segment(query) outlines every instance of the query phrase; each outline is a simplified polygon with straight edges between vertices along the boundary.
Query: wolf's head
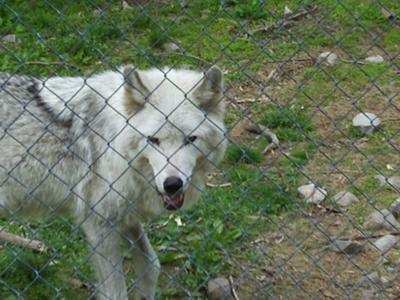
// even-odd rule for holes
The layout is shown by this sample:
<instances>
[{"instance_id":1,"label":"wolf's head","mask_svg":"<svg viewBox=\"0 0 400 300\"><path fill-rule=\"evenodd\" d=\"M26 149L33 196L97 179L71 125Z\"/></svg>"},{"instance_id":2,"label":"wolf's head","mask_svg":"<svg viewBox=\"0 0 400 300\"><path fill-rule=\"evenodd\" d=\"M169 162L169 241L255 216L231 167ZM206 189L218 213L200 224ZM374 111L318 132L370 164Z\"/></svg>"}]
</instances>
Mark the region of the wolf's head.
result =
<instances>
[{"instance_id":1,"label":"wolf's head","mask_svg":"<svg viewBox=\"0 0 400 300\"><path fill-rule=\"evenodd\" d=\"M223 74L216 66L203 73L185 70L157 70L139 71L130 66L124 68L125 86L125 109L130 115L130 123L137 132L139 137L134 147L138 150L137 159L144 159L152 171L152 178L148 179L157 191L165 208L171 210L190 206L204 187L206 171L210 165L218 163L222 158L226 146L225 131L223 120L225 109L223 99Z\"/></svg>"}]
</instances>

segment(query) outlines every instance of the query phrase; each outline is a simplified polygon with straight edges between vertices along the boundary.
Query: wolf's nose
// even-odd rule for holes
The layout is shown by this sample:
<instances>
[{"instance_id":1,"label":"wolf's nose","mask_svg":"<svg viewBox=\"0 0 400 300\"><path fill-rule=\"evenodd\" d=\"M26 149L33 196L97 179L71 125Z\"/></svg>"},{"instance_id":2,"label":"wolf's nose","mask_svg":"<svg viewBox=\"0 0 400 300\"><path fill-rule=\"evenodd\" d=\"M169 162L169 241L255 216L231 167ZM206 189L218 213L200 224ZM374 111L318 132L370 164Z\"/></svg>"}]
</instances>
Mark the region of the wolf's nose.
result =
<instances>
[{"instance_id":1,"label":"wolf's nose","mask_svg":"<svg viewBox=\"0 0 400 300\"><path fill-rule=\"evenodd\" d=\"M180 178L175 176L171 176L166 179L163 184L165 192L169 194L174 194L179 191L182 187L183 186L183 182Z\"/></svg>"}]
</instances>

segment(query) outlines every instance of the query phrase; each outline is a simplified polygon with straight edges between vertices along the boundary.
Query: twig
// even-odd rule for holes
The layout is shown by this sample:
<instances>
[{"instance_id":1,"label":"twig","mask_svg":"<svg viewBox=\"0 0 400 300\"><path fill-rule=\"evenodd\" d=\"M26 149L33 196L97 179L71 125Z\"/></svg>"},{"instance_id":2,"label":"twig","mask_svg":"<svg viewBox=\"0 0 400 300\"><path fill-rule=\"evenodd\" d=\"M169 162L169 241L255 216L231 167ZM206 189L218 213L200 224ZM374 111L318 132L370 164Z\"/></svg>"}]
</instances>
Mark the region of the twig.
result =
<instances>
[{"instance_id":1,"label":"twig","mask_svg":"<svg viewBox=\"0 0 400 300\"><path fill-rule=\"evenodd\" d=\"M264 32L268 33L274 30L279 28L286 27L294 23L294 21L289 20L285 20L277 23L265 26L260 26L248 32L249 35L253 35L260 32L264 31Z\"/></svg>"},{"instance_id":2,"label":"twig","mask_svg":"<svg viewBox=\"0 0 400 300\"><path fill-rule=\"evenodd\" d=\"M26 65L68 65L67 63L60 61L50 62L34 61L28 61L23 63Z\"/></svg>"},{"instance_id":3,"label":"twig","mask_svg":"<svg viewBox=\"0 0 400 300\"><path fill-rule=\"evenodd\" d=\"M269 84L277 78L279 74L277 70L275 69L273 69L269 74L267 77L266 82L264 84L265 86Z\"/></svg>"},{"instance_id":4,"label":"twig","mask_svg":"<svg viewBox=\"0 0 400 300\"><path fill-rule=\"evenodd\" d=\"M380 238L387 235L399 236L400 234L400 232L396 231L397 232L391 232L382 234L368 235L364 236L356 235L351 237L345 238L342 239L344 240L351 240L356 241L360 240L375 239Z\"/></svg>"},{"instance_id":5,"label":"twig","mask_svg":"<svg viewBox=\"0 0 400 300\"><path fill-rule=\"evenodd\" d=\"M269 137L271 141L271 143L266 146L262 152L265 156L269 151L278 147L280 143L278 138L277 137L271 130L264 126L250 122L249 121L246 125L245 129L250 132L263 135Z\"/></svg>"},{"instance_id":6,"label":"twig","mask_svg":"<svg viewBox=\"0 0 400 300\"><path fill-rule=\"evenodd\" d=\"M215 184L208 182L206 184L207 187L214 188L219 188L230 187L231 185L231 183Z\"/></svg>"},{"instance_id":7,"label":"twig","mask_svg":"<svg viewBox=\"0 0 400 300\"><path fill-rule=\"evenodd\" d=\"M240 300L235 290L232 276L229 276L229 281L231 293L234 299L235 300Z\"/></svg>"},{"instance_id":8,"label":"twig","mask_svg":"<svg viewBox=\"0 0 400 300\"><path fill-rule=\"evenodd\" d=\"M272 31L276 29L286 27L293 24L295 20L296 20L312 12L317 8L315 7L310 8L312 9L299 11L298 13L294 13L287 16L282 20L279 21L274 24L263 26L256 27L255 29L248 32L249 35L253 35L259 32L263 31L267 33Z\"/></svg>"},{"instance_id":9,"label":"twig","mask_svg":"<svg viewBox=\"0 0 400 300\"><path fill-rule=\"evenodd\" d=\"M41 253L45 252L49 249L48 248L43 242L22 237L5 231L1 229L0 234L0 241L8 242L14 244L18 246L25 247Z\"/></svg>"},{"instance_id":10,"label":"twig","mask_svg":"<svg viewBox=\"0 0 400 300\"><path fill-rule=\"evenodd\" d=\"M261 102L266 103L270 101L271 100L266 97L261 97L263 98L248 98L236 100L235 101L236 104L251 103L257 102Z\"/></svg>"},{"instance_id":11,"label":"twig","mask_svg":"<svg viewBox=\"0 0 400 300\"><path fill-rule=\"evenodd\" d=\"M359 60L356 61L352 60L340 59L341 62L345 63L354 64L352 65L357 64L362 65L366 65L366 63Z\"/></svg>"}]
</instances>

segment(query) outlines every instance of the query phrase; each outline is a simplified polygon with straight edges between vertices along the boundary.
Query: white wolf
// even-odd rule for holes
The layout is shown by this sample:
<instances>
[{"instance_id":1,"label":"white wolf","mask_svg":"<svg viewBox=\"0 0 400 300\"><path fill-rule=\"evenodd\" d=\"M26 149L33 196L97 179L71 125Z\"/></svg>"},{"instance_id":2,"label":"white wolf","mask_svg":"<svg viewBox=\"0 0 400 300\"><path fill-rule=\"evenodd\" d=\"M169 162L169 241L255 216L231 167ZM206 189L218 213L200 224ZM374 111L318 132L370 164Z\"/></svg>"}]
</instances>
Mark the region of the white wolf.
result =
<instances>
[{"instance_id":1,"label":"white wolf","mask_svg":"<svg viewBox=\"0 0 400 300\"><path fill-rule=\"evenodd\" d=\"M85 232L92 251L98 280L97 297L101 299L128 299L120 249L120 238L131 242L137 282L134 298L145 299L154 299L160 264L143 230L141 223L166 211L190 207L204 187L207 170L222 159L226 144L224 123L223 78L221 71L215 66L203 73L186 70L153 69L144 71L137 70L132 66L124 66L115 71L110 71L87 78L68 78L56 77L42 80L27 76L18 76L0 73L0 215L17 215L27 216L60 213L71 213Z\"/></svg>"}]
</instances>

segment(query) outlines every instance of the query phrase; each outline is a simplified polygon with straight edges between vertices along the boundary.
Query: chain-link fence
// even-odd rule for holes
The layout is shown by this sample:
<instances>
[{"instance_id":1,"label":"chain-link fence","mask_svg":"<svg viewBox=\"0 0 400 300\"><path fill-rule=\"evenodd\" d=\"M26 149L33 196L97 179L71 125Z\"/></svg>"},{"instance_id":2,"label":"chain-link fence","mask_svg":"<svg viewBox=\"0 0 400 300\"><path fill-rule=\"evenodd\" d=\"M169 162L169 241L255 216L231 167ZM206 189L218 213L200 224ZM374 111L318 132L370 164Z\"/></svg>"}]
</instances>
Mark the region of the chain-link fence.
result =
<instances>
[{"instance_id":1,"label":"chain-link fence","mask_svg":"<svg viewBox=\"0 0 400 300\"><path fill-rule=\"evenodd\" d=\"M400 4L396 0L258 1L221 0L217 1L137 0L127 1L15 1L0 1L0 125L1 197L0 299L15 299L193 299L396 299L400 297L399 271L400 161L400 64ZM200 194L200 199L188 210L179 210L187 207Z\"/></svg>"}]
</instances>

